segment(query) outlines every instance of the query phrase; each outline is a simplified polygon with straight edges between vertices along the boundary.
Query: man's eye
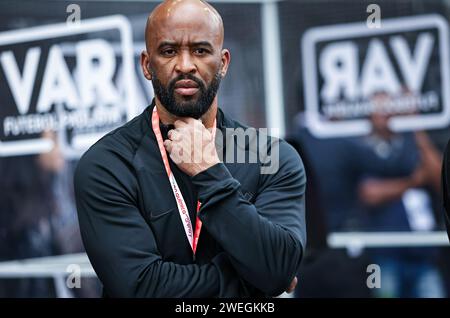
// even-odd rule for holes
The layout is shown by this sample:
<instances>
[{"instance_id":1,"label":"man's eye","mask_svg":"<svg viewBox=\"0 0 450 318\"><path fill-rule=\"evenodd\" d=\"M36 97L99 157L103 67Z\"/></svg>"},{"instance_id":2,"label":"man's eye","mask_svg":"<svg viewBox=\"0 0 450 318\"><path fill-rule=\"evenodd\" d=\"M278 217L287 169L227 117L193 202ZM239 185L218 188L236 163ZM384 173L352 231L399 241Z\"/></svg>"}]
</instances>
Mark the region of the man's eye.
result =
<instances>
[{"instance_id":1,"label":"man's eye","mask_svg":"<svg viewBox=\"0 0 450 318\"><path fill-rule=\"evenodd\" d=\"M194 50L194 53L198 55L204 55L208 53L208 51L206 49L202 48L198 48Z\"/></svg>"},{"instance_id":2,"label":"man's eye","mask_svg":"<svg viewBox=\"0 0 450 318\"><path fill-rule=\"evenodd\" d=\"M162 51L162 55L167 56L171 56L175 54L177 52L173 49L167 49Z\"/></svg>"}]
</instances>

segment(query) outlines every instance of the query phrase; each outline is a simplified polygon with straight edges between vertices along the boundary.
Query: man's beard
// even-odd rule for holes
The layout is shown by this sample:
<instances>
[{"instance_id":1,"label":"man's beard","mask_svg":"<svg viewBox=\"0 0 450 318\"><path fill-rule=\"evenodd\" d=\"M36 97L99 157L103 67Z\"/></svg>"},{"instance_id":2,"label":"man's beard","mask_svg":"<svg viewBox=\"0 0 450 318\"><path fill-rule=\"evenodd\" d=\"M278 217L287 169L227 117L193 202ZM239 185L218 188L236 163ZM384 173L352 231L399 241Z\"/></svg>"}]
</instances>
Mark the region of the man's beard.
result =
<instances>
[{"instance_id":1,"label":"man's beard","mask_svg":"<svg viewBox=\"0 0 450 318\"><path fill-rule=\"evenodd\" d=\"M208 111L217 93L222 78L220 72L217 72L208 87L205 86L202 81L191 74L180 75L171 81L166 88L159 80L152 71L152 83L155 94L167 111L176 116L181 117L190 117L198 119ZM180 80L193 80L198 86L199 97L190 97L192 98L178 103L175 98L175 83Z\"/></svg>"}]
</instances>

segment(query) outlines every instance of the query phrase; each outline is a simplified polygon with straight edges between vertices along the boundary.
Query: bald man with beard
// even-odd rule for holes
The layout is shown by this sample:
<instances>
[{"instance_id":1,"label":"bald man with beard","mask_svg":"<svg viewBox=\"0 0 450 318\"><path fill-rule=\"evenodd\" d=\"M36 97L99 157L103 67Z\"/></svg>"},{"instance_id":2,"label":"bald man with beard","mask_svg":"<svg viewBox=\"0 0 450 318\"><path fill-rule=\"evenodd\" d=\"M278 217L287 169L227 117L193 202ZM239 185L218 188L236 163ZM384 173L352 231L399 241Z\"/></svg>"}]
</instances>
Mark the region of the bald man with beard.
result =
<instances>
[{"instance_id":1,"label":"bald man with beard","mask_svg":"<svg viewBox=\"0 0 450 318\"><path fill-rule=\"evenodd\" d=\"M104 295L112 297L228 297L275 296L294 289L297 282L296 276L304 250L306 239L304 213L305 205L304 198L306 178L302 162L295 150L282 140L268 138L269 152L279 151L278 169L272 173L262 173L263 162L222 162L217 154L238 149L225 143L220 151L217 141L226 135L226 129L248 128L224 114L218 106L217 92L222 78L226 75L230 61L230 52L223 48L224 31L221 17L211 5L199 0L173 0L161 3L149 16L145 32L146 48L141 55L141 65L144 76L153 83L155 98L143 113L121 127L106 135L87 151L79 162L75 175L75 190L81 233L88 257L104 287ZM201 160L182 160L186 154ZM246 145L243 149L247 159L251 148Z\"/></svg>"}]
</instances>

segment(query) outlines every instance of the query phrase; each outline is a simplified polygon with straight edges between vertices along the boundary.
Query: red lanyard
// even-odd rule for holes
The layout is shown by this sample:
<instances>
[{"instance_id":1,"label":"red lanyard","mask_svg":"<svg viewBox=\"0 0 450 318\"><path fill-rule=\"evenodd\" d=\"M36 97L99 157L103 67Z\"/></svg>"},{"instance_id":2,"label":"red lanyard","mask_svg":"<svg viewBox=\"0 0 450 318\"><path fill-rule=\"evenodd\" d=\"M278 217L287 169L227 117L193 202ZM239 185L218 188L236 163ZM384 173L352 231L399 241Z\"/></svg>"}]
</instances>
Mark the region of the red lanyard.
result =
<instances>
[{"instance_id":1,"label":"red lanyard","mask_svg":"<svg viewBox=\"0 0 450 318\"><path fill-rule=\"evenodd\" d=\"M165 148L163 144L163 140L161 132L159 126L159 117L156 106L155 106L153 110L152 117L152 127L156 137L162 158L169 181L171 185L172 189L177 205L179 213L185 232L186 236L193 251L194 255L195 255L199 237L201 231L202 223L198 215L201 205L201 204L198 200L197 204L196 217L195 232L193 233L192 225L189 214L188 210L183 197L176 180L170 168L169 162ZM214 127L212 132L214 140L215 135L215 131L216 121L214 121Z\"/></svg>"}]
</instances>

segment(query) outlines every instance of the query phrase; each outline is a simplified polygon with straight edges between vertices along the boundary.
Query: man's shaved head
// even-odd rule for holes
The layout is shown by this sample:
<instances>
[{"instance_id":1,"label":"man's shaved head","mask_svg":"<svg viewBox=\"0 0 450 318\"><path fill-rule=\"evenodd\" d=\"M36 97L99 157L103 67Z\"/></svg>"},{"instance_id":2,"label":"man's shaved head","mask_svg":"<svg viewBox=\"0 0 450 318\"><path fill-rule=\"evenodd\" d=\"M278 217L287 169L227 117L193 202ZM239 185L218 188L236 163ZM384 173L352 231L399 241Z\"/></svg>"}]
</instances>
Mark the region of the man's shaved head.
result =
<instances>
[{"instance_id":1,"label":"man's shaved head","mask_svg":"<svg viewBox=\"0 0 450 318\"><path fill-rule=\"evenodd\" d=\"M229 50L223 49L224 31L222 19L218 12L209 4L201 0L169 0L161 3L152 11L148 18L145 32L146 50L141 55L141 64L145 77L152 81L157 104L163 107L170 113L179 117L190 117L199 118L209 110L212 105L217 106L217 92L221 79L225 76L230 60Z\"/></svg>"},{"instance_id":2,"label":"man's shaved head","mask_svg":"<svg viewBox=\"0 0 450 318\"><path fill-rule=\"evenodd\" d=\"M215 8L205 1L201 0L165 0L156 7L149 15L147 21L145 32L145 37L147 48L148 49L149 40L155 27L159 27L167 23L170 24L171 19L180 19L192 16L198 16L209 21L210 26L216 31L223 45L224 31L222 18Z\"/></svg>"}]
</instances>

